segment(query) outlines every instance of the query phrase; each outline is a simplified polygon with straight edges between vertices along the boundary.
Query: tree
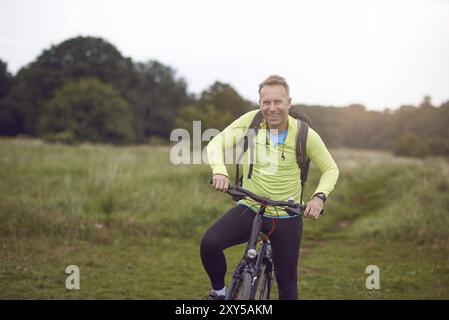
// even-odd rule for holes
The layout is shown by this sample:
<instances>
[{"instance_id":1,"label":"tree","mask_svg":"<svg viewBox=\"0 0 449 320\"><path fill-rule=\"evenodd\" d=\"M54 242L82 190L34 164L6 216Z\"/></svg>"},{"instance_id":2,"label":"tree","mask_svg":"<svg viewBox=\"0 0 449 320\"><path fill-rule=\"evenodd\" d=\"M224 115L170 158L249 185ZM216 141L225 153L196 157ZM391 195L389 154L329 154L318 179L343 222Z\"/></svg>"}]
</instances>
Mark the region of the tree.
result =
<instances>
[{"instance_id":1,"label":"tree","mask_svg":"<svg viewBox=\"0 0 449 320\"><path fill-rule=\"evenodd\" d=\"M9 103L7 102L6 97L11 89L12 81L12 76L7 70L7 64L0 59L0 135L13 135L16 130L16 118L17 116Z\"/></svg>"},{"instance_id":2,"label":"tree","mask_svg":"<svg viewBox=\"0 0 449 320\"><path fill-rule=\"evenodd\" d=\"M117 92L112 86L104 84L97 79L91 78L67 82L64 87L56 91L54 96L44 108L45 112L41 118L38 125L39 133L51 141L58 140L65 142L87 141L90 142L105 142L117 144L128 143L134 141L134 134L132 126L132 112L129 105Z\"/></svg>"},{"instance_id":3,"label":"tree","mask_svg":"<svg viewBox=\"0 0 449 320\"><path fill-rule=\"evenodd\" d=\"M184 106L178 112L175 123L179 127L191 130L193 121L202 121L202 129L213 128L222 130L238 117L251 110L253 106L252 103L242 98L232 86L220 82L216 82L201 93L199 100Z\"/></svg>"},{"instance_id":4,"label":"tree","mask_svg":"<svg viewBox=\"0 0 449 320\"><path fill-rule=\"evenodd\" d=\"M214 105L217 111L222 112L229 112L233 116L237 118L238 117L249 111L254 107L252 103L243 99L235 89L231 85L217 81L213 84L207 89L202 92L199 102L200 105L205 105L209 104Z\"/></svg>"},{"instance_id":5,"label":"tree","mask_svg":"<svg viewBox=\"0 0 449 320\"><path fill-rule=\"evenodd\" d=\"M434 107L431 102L431 97L427 95L425 96L424 96L423 100L419 106L419 108L426 109L434 108Z\"/></svg>"},{"instance_id":6,"label":"tree","mask_svg":"<svg viewBox=\"0 0 449 320\"><path fill-rule=\"evenodd\" d=\"M89 77L97 78L102 82L110 85L131 105L133 114L133 126L136 137L141 143L147 136L158 135L167 138L171 129L174 125L174 119L180 106L188 104L191 100L186 92L187 85L183 79L176 77L176 71L154 60L147 63L134 63L131 59L123 57L121 53L111 44L102 38L88 37L76 37L65 41L46 50L33 62L20 70L14 80L14 84L0 110L8 121L4 123L0 122L0 134L13 134L22 133L35 136L39 133L36 128L39 118L43 116L44 106L52 97L55 91L63 87L66 82Z\"/></svg>"},{"instance_id":7,"label":"tree","mask_svg":"<svg viewBox=\"0 0 449 320\"><path fill-rule=\"evenodd\" d=\"M131 90L130 100L135 109L135 127L139 133L140 141L143 137L160 136L168 139L170 132L175 127L175 119L181 106L191 103L192 99L187 95L187 84L183 78L178 78L174 69L164 65L157 61L152 60L145 63L136 63L134 66L137 78L135 85Z\"/></svg>"},{"instance_id":8,"label":"tree","mask_svg":"<svg viewBox=\"0 0 449 320\"><path fill-rule=\"evenodd\" d=\"M191 104L181 108L175 122L176 127L185 129L192 133L193 121L201 121L202 126L202 130L210 129L211 128L215 129L222 130L231 123L235 120L229 112L219 112L214 105L210 104L205 104L200 106L197 104Z\"/></svg>"},{"instance_id":9,"label":"tree","mask_svg":"<svg viewBox=\"0 0 449 320\"><path fill-rule=\"evenodd\" d=\"M10 88L12 79L12 75L7 71L7 64L0 59L0 100L6 96Z\"/></svg>"},{"instance_id":10,"label":"tree","mask_svg":"<svg viewBox=\"0 0 449 320\"><path fill-rule=\"evenodd\" d=\"M120 92L126 91L126 85L129 81L129 75L132 70L132 63L130 59L125 59L115 47L101 38L87 37L77 37L65 41L44 51L36 60L20 70L16 76L10 92L6 98L6 105L3 109L7 110L13 116L9 117L15 120L11 130L12 134L22 133L35 136L37 132L37 124L42 113L43 106L50 100L56 90L62 87L66 81L88 77L97 77L103 82L112 84Z\"/></svg>"}]
</instances>

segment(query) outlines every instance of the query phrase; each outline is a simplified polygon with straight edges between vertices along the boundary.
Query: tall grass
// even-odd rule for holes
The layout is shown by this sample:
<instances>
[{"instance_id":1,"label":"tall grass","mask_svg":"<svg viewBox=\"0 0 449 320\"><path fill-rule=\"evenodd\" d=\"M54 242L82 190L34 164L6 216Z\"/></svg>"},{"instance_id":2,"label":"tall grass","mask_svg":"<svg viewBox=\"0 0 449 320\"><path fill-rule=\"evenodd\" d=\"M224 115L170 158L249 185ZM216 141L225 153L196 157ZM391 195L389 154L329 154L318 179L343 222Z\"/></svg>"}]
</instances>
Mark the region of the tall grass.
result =
<instances>
[{"instance_id":1,"label":"tall grass","mask_svg":"<svg viewBox=\"0 0 449 320\"><path fill-rule=\"evenodd\" d=\"M387 191L381 207L377 209L377 214L358 220L354 229L358 235L380 236L394 240L405 240L417 243L433 243L437 242L448 243L449 239L449 173L447 163L437 160L426 160L417 165L391 166L392 170L400 170L400 174L396 174L386 180L383 188ZM375 170L384 171L387 164Z\"/></svg>"},{"instance_id":2,"label":"tall grass","mask_svg":"<svg viewBox=\"0 0 449 320\"><path fill-rule=\"evenodd\" d=\"M169 147L141 146L116 147L105 145L91 145L69 146L43 143L37 140L0 139L0 239L5 256L0 262L0 276L5 281L2 297L64 297L68 294L48 279L49 275L58 276L53 269L55 264L73 263L74 257L90 271L90 289L79 296L95 298L100 297L112 298L129 297L160 298L191 297L208 287L208 280L200 264L198 248L201 235L212 222L233 204L230 198L220 193L212 191L208 183L211 172L207 165L173 166L169 160ZM447 162L439 159L416 160L394 157L386 153L334 149L333 153L340 168L340 178L335 190L327 200L324 216L315 222L305 221L303 246L307 249L315 243L339 243L343 247L321 248L326 254L349 255L348 246L359 246L354 251L363 252L371 247L358 239L377 239L382 243L396 243L395 247L414 250L410 245L437 245L440 249L432 256L443 265L439 272L447 273L441 254L447 256L449 244L449 168ZM320 173L312 166L306 191L306 199L313 193ZM129 274L114 277L118 284L98 280L105 272L114 273L122 268L129 269ZM18 267L30 261L41 266L38 272L28 274ZM241 248L229 251L229 270L241 256ZM176 256L188 269L188 276L181 276L173 263ZM305 287L314 288L324 285L314 275ZM323 266L325 256L309 256L306 260ZM409 256L408 266L420 263ZM338 296L339 292L328 290L327 296ZM348 290L347 297L353 297L355 292ZM30 283L39 278L37 287Z\"/></svg>"},{"instance_id":3,"label":"tall grass","mask_svg":"<svg viewBox=\"0 0 449 320\"><path fill-rule=\"evenodd\" d=\"M202 219L211 212L217 212L223 209L224 199L209 189L207 183L210 170L205 165L189 166L174 166L169 162L168 149L161 147L144 147L140 146L121 148L106 146L83 145L76 147L43 144L37 141L31 142L3 140L0 145L1 163L0 180L0 191L2 198L0 205L0 216L3 222L0 227L1 235L28 236L36 235L57 236L90 237L89 227L101 224L121 226L120 231L127 232L129 226L135 225L147 228L148 232L169 233L177 234L179 228L187 230L197 224L190 223L186 216ZM180 227L174 224L184 223Z\"/></svg>"}]
</instances>

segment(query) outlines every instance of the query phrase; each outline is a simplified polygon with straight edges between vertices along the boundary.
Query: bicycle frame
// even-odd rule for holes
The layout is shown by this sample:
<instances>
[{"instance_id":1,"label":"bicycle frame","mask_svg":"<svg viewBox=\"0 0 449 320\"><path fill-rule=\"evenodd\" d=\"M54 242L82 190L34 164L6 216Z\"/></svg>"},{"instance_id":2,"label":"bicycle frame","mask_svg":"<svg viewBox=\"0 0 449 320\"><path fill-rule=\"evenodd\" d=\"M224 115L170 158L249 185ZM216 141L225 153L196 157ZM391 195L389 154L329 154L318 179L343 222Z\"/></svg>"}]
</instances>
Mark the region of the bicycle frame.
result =
<instances>
[{"instance_id":1,"label":"bicycle frame","mask_svg":"<svg viewBox=\"0 0 449 320\"><path fill-rule=\"evenodd\" d=\"M259 251L257 251L257 246L261 232L262 224L262 217L265 212L265 206L261 205L253 221L251 233L248 244L246 248L244 256L233 274L233 281L230 289L226 297L227 300L231 299L235 292L237 283L241 280L241 275L243 272L247 272L252 276L250 297L254 297L262 271L262 264L264 259L269 259L269 263L271 264L271 246L267 237L263 239ZM268 298L270 293L268 291Z\"/></svg>"}]
</instances>

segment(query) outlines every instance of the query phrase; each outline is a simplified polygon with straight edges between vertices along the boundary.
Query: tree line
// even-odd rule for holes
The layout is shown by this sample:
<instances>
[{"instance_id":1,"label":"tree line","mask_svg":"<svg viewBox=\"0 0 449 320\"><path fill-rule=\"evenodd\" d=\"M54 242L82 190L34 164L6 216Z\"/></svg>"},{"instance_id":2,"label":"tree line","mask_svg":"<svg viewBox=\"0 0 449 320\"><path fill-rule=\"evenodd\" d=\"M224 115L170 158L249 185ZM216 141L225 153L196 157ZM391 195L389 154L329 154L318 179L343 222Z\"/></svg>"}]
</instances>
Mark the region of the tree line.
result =
<instances>
[{"instance_id":1,"label":"tree line","mask_svg":"<svg viewBox=\"0 0 449 320\"><path fill-rule=\"evenodd\" d=\"M396 110L372 111L367 111L363 105L352 105L341 108L317 106L294 106L307 114L311 120L312 127L316 128L326 143L332 147L343 147L365 149L377 149L391 151L397 155L420 157L431 155L449 155L449 100L437 107L432 105L430 97L426 96L418 106L405 105Z\"/></svg>"},{"instance_id":2,"label":"tree line","mask_svg":"<svg viewBox=\"0 0 449 320\"><path fill-rule=\"evenodd\" d=\"M181 127L191 129L193 120L202 120L202 129L215 128L222 130L237 117L257 107L256 103L246 100L230 85L217 81L198 95L189 94L185 80L177 75L176 70L157 61L137 62L123 56L115 46L101 38L81 36L64 41L45 50L32 62L18 71L14 76L8 72L6 63L0 60L0 135L7 136L23 135L42 138L48 141L71 143L86 142L119 144L146 143L155 139L168 141L172 129ZM429 96L418 106L402 106L399 110L378 112L366 110L363 105L352 105L338 108L334 107L295 105L290 112L294 117L301 113L310 119L312 127L320 133L327 145L334 147L342 147L390 150L397 154L410 156L449 155L449 101L434 107Z\"/></svg>"}]
</instances>

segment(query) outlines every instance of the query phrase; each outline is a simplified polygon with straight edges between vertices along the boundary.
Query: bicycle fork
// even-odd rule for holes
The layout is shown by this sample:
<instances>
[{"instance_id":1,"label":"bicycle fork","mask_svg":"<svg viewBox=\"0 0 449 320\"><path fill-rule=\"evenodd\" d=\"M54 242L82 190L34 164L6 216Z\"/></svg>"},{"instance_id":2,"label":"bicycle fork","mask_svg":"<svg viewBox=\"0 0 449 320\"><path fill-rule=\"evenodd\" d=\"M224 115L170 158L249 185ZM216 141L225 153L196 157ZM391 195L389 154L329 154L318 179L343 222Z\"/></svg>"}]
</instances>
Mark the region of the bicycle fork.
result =
<instances>
[{"instance_id":1,"label":"bicycle fork","mask_svg":"<svg viewBox=\"0 0 449 320\"><path fill-rule=\"evenodd\" d=\"M249 246L248 250L247 251L245 259L249 258L249 259L253 260L257 256L257 252L256 248L262 226L262 217L265 211L265 207L261 207L258 212L253 221L252 228L252 232L250 237Z\"/></svg>"}]
</instances>

